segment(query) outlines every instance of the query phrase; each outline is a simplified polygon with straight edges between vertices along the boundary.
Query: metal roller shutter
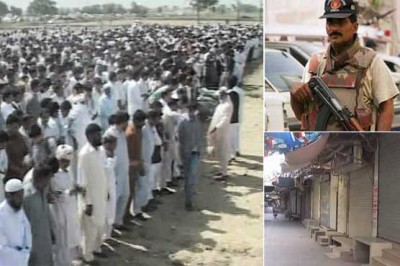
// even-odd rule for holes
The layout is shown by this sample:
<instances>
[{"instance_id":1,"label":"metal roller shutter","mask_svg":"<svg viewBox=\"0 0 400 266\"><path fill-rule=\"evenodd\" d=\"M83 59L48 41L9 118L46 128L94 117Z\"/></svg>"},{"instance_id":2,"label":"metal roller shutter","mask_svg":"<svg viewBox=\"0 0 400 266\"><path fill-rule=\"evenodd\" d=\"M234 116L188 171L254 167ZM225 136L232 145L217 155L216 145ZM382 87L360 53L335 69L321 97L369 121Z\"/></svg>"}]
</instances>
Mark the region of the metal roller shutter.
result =
<instances>
[{"instance_id":1,"label":"metal roller shutter","mask_svg":"<svg viewBox=\"0 0 400 266\"><path fill-rule=\"evenodd\" d=\"M313 203L312 216L314 220L319 222L320 218L320 214L319 209L320 208L319 204L320 200L320 185L319 181L315 179L313 182Z\"/></svg>"},{"instance_id":2,"label":"metal roller shutter","mask_svg":"<svg viewBox=\"0 0 400 266\"><path fill-rule=\"evenodd\" d=\"M311 217L311 206L312 202L311 197L311 187L307 187L305 190L305 194L303 198L304 200L304 210L303 219L310 219Z\"/></svg>"},{"instance_id":3,"label":"metal roller shutter","mask_svg":"<svg viewBox=\"0 0 400 266\"><path fill-rule=\"evenodd\" d=\"M295 214L296 212L296 190L291 190L290 193L290 209L291 213Z\"/></svg>"},{"instance_id":4,"label":"metal roller shutter","mask_svg":"<svg viewBox=\"0 0 400 266\"><path fill-rule=\"evenodd\" d=\"M400 151L400 142L397 134L382 134L380 137L379 166L379 195L378 218L378 236L395 242L400 243L400 185L400 175L399 177L400 169L399 159Z\"/></svg>"},{"instance_id":5,"label":"metal roller shutter","mask_svg":"<svg viewBox=\"0 0 400 266\"><path fill-rule=\"evenodd\" d=\"M339 178L338 195L338 222L337 231L342 233L347 234L347 209L348 203L347 205L348 195L348 189L347 176L343 175Z\"/></svg>"},{"instance_id":6,"label":"metal roller shutter","mask_svg":"<svg viewBox=\"0 0 400 266\"><path fill-rule=\"evenodd\" d=\"M320 183L320 224L327 227L330 227L330 182L324 182Z\"/></svg>"},{"instance_id":7,"label":"metal roller shutter","mask_svg":"<svg viewBox=\"0 0 400 266\"><path fill-rule=\"evenodd\" d=\"M338 194L338 176L332 175L331 174L330 185L330 202L329 206L330 210L330 226L328 226L332 229L337 230L337 208L338 198L337 200Z\"/></svg>"},{"instance_id":8,"label":"metal roller shutter","mask_svg":"<svg viewBox=\"0 0 400 266\"><path fill-rule=\"evenodd\" d=\"M300 191L296 191L297 196L297 200L296 204L297 204L296 212L299 216L301 213L301 196L299 192Z\"/></svg>"},{"instance_id":9,"label":"metal roller shutter","mask_svg":"<svg viewBox=\"0 0 400 266\"><path fill-rule=\"evenodd\" d=\"M352 237L359 236L368 237L372 237L372 208L373 186L373 172L372 167L366 167L359 170L355 171L349 173L350 190L349 211L349 236Z\"/></svg>"}]
</instances>

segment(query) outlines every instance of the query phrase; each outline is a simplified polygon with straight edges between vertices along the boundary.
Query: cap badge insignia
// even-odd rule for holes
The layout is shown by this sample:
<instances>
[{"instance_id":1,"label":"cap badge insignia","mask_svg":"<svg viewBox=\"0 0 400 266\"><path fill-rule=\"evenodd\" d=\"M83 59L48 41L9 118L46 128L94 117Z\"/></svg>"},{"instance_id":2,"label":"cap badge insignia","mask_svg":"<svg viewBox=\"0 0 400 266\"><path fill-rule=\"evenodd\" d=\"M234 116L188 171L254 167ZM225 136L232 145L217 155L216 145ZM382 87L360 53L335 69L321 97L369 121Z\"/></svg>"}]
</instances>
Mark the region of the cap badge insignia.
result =
<instances>
[{"instance_id":1,"label":"cap badge insignia","mask_svg":"<svg viewBox=\"0 0 400 266\"><path fill-rule=\"evenodd\" d=\"M330 8L331 6L332 11L337 11L342 5L341 0L332 0L331 3Z\"/></svg>"}]
</instances>

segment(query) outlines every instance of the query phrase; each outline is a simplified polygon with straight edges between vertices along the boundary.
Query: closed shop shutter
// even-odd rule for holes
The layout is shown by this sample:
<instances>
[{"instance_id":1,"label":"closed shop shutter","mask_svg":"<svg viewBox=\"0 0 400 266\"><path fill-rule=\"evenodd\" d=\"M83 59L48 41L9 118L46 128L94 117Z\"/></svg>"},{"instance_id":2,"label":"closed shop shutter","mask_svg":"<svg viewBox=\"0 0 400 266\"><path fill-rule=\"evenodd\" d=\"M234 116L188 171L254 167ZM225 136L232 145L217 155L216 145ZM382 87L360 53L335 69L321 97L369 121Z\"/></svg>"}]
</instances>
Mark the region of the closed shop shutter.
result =
<instances>
[{"instance_id":1,"label":"closed shop shutter","mask_svg":"<svg viewBox=\"0 0 400 266\"><path fill-rule=\"evenodd\" d=\"M304 197L303 196L304 202L304 210L303 219L310 219L311 217L311 207L312 203L311 198L311 187L306 187Z\"/></svg>"},{"instance_id":2,"label":"closed shop shutter","mask_svg":"<svg viewBox=\"0 0 400 266\"><path fill-rule=\"evenodd\" d=\"M355 171L349 173L350 192L349 211L349 236L352 237L358 236L367 237L372 237L372 206L373 184L373 171L372 167L366 167L359 170Z\"/></svg>"},{"instance_id":3,"label":"closed shop shutter","mask_svg":"<svg viewBox=\"0 0 400 266\"><path fill-rule=\"evenodd\" d=\"M290 193L290 209L291 213L295 214L296 212L296 190L291 190Z\"/></svg>"},{"instance_id":4,"label":"closed shop shutter","mask_svg":"<svg viewBox=\"0 0 400 266\"><path fill-rule=\"evenodd\" d=\"M320 218L320 210L319 212L320 204L320 184L316 177L313 182L313 207L312 216L315 221L319 222Z\"/></svg>"},{"instance_id":5,"label":"closed shop shutter","mask_svg":"<svg viewBox=\"0 0 400 266\"><path fill-rule=\"evenodd\" d=\"M337 231L344 234L347 234L347 221L348 191L348 185L347 181L348 181L347 175L343 175L339 177L338 192L338 222Z\"/></svg>"},{"instance_id":6,"label":"closed shop shutter","mask_svg":"<svg viewBox=\"0 0 400 266\"><path fill-rule=\"evenodd\" d=\"M320 224L324 226L329 227L330 225L330 182L321 182L320 185Z\"/></svg>"},{"instance_id":7,"label":"closed shop shutter","mask_svg":"<svg viewBox=\"0 0 400 266\"><path fill-rule=\"evenodd\" d=\"M297 204L296 212L299 216L301 213L301 196L299 191L296 191L297 195L297 200L296 204Z\"/></svg>"},{"instance_id":8,"label":"closed shop shutter","mask_svg":"<svg viewBox=\"0 0 400 266\"><path fill-rule=\"evenodd\" d=\"M400 142L397 134L381 134L380 139L379 166L379 196L378 219L378 236L395 242L400 243L400 174L399 176L400 170L399 158L400 152Z\"/></svg>"},{"instance_id":9,"label":"closed shop shutter","mask_svg":"<svg viewBox=\"0 0 400 266\"><path fill-rule=\"evenodd\" d=\"M338 186L338 176L332 175L331 174L330 185L330 201L329 205L330 211L330 226L328 226L332 229L337 230L337 206Z\"/></svg>"}]
</instances>

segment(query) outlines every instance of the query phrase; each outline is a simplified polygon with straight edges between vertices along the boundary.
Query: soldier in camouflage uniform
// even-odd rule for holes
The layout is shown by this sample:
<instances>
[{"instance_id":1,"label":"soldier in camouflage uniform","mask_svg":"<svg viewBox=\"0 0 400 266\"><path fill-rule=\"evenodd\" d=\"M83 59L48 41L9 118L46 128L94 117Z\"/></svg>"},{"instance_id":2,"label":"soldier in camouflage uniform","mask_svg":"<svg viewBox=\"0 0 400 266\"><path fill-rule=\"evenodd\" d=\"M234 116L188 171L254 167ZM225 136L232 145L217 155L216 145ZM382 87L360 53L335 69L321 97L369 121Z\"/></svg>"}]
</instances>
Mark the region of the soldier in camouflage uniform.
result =
<instances>
[{"instance_id":1,"label":"soldier in camouflage uniform","mask_svg":"<svg viewBox=\"0 0 400 266\"><path fill-rule=\"evenodd\" d=\"M291 91L291 104L296 116L302 123L302 130L315 130L315 126L319 113L320 102L314 98L307 84L311 77L315 75L321 77L337 96L341 104L347 107L356 117L362 127L366 130L391 131L394 114L393 102L399 92L383 60L371 49L362 47L357 36L358 27L356 6L352 0L326 0L325 5L325 14L320 18L326 18L326 30L329 37L330 46L325 52L314 55L307 64L303 78L303 83L294 85ZM342 131L343 127L331 116L326 131Z\"/></svg>"}]
</instances>

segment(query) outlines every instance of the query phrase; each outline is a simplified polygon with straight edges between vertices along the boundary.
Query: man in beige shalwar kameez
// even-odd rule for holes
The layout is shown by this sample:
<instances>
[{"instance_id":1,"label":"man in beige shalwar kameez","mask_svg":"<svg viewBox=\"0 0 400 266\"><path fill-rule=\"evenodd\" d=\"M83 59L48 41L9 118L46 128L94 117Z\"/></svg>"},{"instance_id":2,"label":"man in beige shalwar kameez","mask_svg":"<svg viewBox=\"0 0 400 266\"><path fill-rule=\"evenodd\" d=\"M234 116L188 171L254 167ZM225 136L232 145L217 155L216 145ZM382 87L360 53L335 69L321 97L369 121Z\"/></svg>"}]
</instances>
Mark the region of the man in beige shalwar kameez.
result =
<instances>
[{"instance_id":1,"label":"man in beige shalwar kameez","mask_svg":"<svg viewBox=\"0 0 400 266\"><path fill-rule=\"evenodd\" d=\"M216 108L211 121L208 132L208 145L213 151L220 165L221 173L218 173L216 180L225 180L228 176L228 165L230 157L231 142L230 131L230 123L233 110L233 106L228 94L226 87L221 87L219 91L218 91L220 103Z\"/></svg>"}]
</instances>

